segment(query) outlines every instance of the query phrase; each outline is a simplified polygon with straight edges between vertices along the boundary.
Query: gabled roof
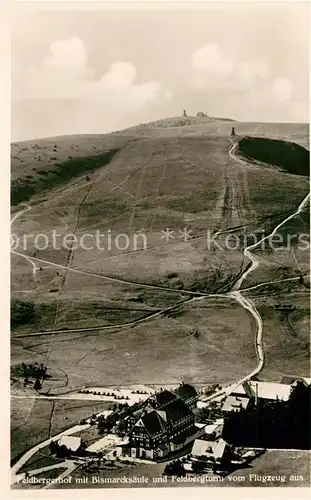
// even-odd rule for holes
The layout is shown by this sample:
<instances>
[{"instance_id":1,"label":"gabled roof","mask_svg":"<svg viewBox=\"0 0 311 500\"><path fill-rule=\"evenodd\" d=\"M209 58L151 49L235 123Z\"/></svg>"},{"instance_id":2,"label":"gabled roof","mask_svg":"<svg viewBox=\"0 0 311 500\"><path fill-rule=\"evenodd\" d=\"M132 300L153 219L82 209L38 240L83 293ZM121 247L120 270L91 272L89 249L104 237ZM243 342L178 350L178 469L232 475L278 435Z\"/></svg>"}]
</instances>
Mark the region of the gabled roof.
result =
<instances>
[{"instance_id":1,"label":"gabled roof","mask_svg":"<svg viewBox=\"0 0 311 500\"><path fill-rule=\"evenodd\" d=\"M137 410L132 414L131 413L131 417L135 417L138 418L144 413L145 409L143 408L144 407L140 408Z\"/></svg>"},{"instance_id":2,"label":"gabled roof","mask_svg":"<svg viewBox=\"0 0 311 500\"><path fill-rule=\"evenodd\" d=\"M192 386L188 384L182 383L175 391L176 395L180 398L186 402L187 401L198 397L198 395L196 389Z\"/></svg>"},{"instance_id":3,"label":"gabled roof","mask_svg":"<svg viewBox=\"0 0 311 500\"><path fill-rule=\"evenodd\" d=\"M217 445L214 450L214 456L216 460L222 458L224 454L225 450L227 446L226 440L225 442L222 438L218 441Z\"/></svg>"},{"instance_id":4,"label":"gabled roof","mask_svg":"<svg viewBox=\"0 0 311 500\"><path fill-rule=\"evenodd\" d=\"M191 453L195 457L205 456L209 457L213 456L216 460L222 458L223 455L228 444L222 438L217 441L208 441L197 439L194 442Z\"/></svg>"},{"instance_id":5,"label":"gabled roof","mask_svg":"<svg viewBox=\"0 0 311 500\"><path fill-rule=\"evenodd\" d=\"M215 443L216 442L197 439L194 442L191 453L194 456L201 456L205 455L208 456L213 454L213 448L215 447Z\"/></svg>"},{"instance_id":6,"label":"gabled roof","mask_svg":"<svg viewBox=\"0 0 311 500\"><path fill-rule=\"evenodd\" d=\"M204 423L204 426L205 434L209 435L212 434L218 430L219 431L223 426L223 424L217 423L213 423L215 424L211 424L205 425Z\"/></svg>"},{"instance_id":7,"label":"gabled roof","mask_svg":"<svg viewBox=\"0 0 311 500\"><path fill-rule=\"evenodd\" d=\"M193 413L184 402L180 399L176 399L159 409L155 409L147 411L139 418L133 428L144 427L147 433L152 437L156 436L158 434L165 432L169 427L173 426L182 419L193 415Z\"/></svg>"},{"instance_id":8,"label":"gabled roof","mask_svg":"<svg viewBox=\"0 0 311 500\"><path fill-rule=\"evenodd\" d=\"M177 399L176 395L170 391L166 390L154 394L148 398L148 404L152 406L154 409L159 408L160 408Z\"/></svg>"},{"instance_id":9,"label":"gabled roof","mask_svg":"<svg viewBox=\"0 0 311 500\"><path fill-rule=\"evenodd\" d=\"M166 423L164 419L162 417L160 413L155 410L152 411L146 414L140 419L147 433L152 437L156 436L158 434L165 432L166 428Z\"/></svg>"},{"instance_id":10,"label":"gabled roof","mask_svg":"<svg viewBox=\"0 0 311 500\"><path fill-rule=\"evenodd\" d=\"M193 415L193 413L184 402L180 399L177 399L168 404L160 409L166 413L167 421L173 424L178 421L191 415Z\"/></svg>"}]
</instances>

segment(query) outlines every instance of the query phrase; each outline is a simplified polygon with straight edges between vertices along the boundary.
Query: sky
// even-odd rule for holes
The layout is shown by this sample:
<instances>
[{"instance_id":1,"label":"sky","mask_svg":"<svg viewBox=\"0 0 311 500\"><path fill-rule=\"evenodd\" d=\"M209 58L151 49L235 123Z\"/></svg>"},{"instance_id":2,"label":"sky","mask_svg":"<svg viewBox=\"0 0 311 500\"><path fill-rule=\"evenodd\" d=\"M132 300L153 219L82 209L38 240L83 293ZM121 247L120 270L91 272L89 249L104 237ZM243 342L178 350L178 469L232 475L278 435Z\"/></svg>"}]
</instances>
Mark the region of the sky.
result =
<instances>
[{"instance_id":1,"label":"sky","mask_svg":"<svg viewBox=\"0 0 311 500\"><path fill-rule=\"evenodd\" d=\"M12 141L67 134L104 133L152 120L180 115L185 108L190 116L202 111L209 115L227 117L243 121L286 122L308 122L309 32L308 3L295 1L290 3L248 3L222 2L206 4L205 8L192 5L190 9L104 10L43 10L15 13L11 23L11 51Z\"/></svg>"}]
</instances>

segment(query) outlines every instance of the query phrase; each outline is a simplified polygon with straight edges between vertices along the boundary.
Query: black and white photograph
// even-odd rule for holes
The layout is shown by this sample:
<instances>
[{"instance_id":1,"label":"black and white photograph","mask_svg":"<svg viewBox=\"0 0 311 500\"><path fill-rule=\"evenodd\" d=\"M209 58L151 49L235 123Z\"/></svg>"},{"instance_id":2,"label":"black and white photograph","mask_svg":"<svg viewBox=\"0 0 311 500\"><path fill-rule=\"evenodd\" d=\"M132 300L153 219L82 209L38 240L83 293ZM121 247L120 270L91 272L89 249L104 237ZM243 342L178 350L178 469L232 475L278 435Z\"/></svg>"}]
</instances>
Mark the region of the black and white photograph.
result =
<instances>
[{"instance_id":1,"label":"black and white photograph","mask_svg":"<svg viewBox=\"0 0 311 500\"><path fill-rule=\"evenodd\" d=\"M23 2L15 2L10 12L10 198L10 424L10 489L34 494L60 490L83 490L86 497L96 489L109 498L109 489L143 489L179 495L177 488L203 490L206 498L217 488L258 488L277 488L301 490L310 487L311 411L310 336L309 39L309 2L124 2Z\"/></svg>"}]
</instances>

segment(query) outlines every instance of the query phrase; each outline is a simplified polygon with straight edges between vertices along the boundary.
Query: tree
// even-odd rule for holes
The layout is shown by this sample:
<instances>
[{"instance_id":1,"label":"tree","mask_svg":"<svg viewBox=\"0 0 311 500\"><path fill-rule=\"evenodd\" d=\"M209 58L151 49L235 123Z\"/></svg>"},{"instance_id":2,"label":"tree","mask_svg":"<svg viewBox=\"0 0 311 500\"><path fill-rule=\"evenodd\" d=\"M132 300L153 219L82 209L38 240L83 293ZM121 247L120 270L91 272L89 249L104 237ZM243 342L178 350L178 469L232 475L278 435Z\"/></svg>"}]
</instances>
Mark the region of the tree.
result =
<instances>
[{"instance_id":1,"label":"tree","mask_svg":"<svg viewBox=\"0 0 311 500\"><path fill-rule=\"evenodd\" d=\"M127 428L127 424L125 420L123 419L121 419L118 424L117 427L116 431L117 435L121 436L122 437L126 432Z\"/></svg>"},{"instance_id":2,"label":"tree","mask_svg":"<svg viewBox=\"0 0 311 500\"><path fill-rule=\"evenodd\" d=\"M57 457L62 458L68 458L70 455L70 453L68 449L65 445L61 445L63 446L59 446L56 455L57 453Z\"/></svg>"},{"instance_id":3,"label":"tree","mask_svg":"<svg viewBox=\"0 0 311 500\"><path fill-rule=\"evenodd\" d=\"M201 461L192 461L192 470L196 473L204 472L203 471L207 464Z\"/></svg>"},{"instance_id":4,"label":"tree","mask_svg":"<svg viewBox=\"0 0 311 500\"><path fill-rule=\"evenodd\" d=\"M37 391L39 391L42 387L41 383L39 379L36 379L34 385L34 389Z\"/></svg>"},{"instance_id":5,"label":"tree","mask_svg":"<svg viewBox=\"0 0 311 500\"><path fill-rule=\"evenodd\" d=\"M49 446L50 452L52 455L57 454L59 447L58 442L52 441L51 441Z\"/></svg>"},{"instance_id":6,"label":"tree","mask_svg":"<svg viewBox=\"0 0 311 500\"><path fill-rule=\"evenodd\" d=\"M165 466L164 472L166 475L173 476L185 476L186 473L183 465L179 458L175 461L171 462Z\"/></svg>"},{"instance_id":7,"label":"tree","mask_svg":"<svg viewBox=\"0 0 311 500\"><path fill-rule=\"evenodd\" d=\"M105 417L101 416L98 419L97 427L98 429L99 434L104 434L104 433L106 430L106 421Z\"/></svg>"}]
</instances>

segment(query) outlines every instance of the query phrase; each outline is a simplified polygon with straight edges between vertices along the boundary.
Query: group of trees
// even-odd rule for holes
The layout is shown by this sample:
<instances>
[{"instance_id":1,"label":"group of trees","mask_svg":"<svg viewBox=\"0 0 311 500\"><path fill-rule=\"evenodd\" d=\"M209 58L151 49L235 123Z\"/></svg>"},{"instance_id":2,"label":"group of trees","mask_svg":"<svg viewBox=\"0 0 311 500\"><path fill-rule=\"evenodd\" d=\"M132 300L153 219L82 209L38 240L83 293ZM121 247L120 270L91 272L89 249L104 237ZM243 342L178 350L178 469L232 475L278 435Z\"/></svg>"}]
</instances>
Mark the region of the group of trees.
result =
<instances>
[{"instance_id":1,"label":"group of trees","mask_svg":"<svg viewBox=\"0 0 311 500\"><path fill-rule=\"evenodd\" d=\"M119 421L119 417L117 412L113 412L106 417L105 416L101 416L98 418L97 425L98 430L99 434L103 434L107 432L111 432L111 430L116 426L118 419Z\"/></svg>"},{"instance_id":2,"label":"group of trees","mask_svg":"<svg viewBox=\"0 0 311 500\"><path fill-rule=\"evenodd\" d=\"M86 389L82 390L79 390L78 393L87 394L100 395L105 396L112 397L115 399L129 400L130 399L129 396L124 396L118 395L113 392L106 392L94 391Z\"/></svg>"},{"instance_id":3,"label":"group of trees","mask_svg":"<svg viewBox=\"0 0 311 500\"><path fill-rule=\"evenodd\" d=\"M25 364L24 362L19 365L15 365L12 369L12 375L18 378L22 378L24 381L24 387L29 386L27 385L33 384L33 388L37 391L41 389L42 385L42 381L49 377L47 373L47 367L43 363L39 363L35 362L36 363ZM34 381L30 379L34 379Z\"/></svg>"},{"instance_id":4,"label":"group of trees","mask_svg":"<svg viewBox=\"0 0 311 500\"><path fill-rule=\"evenodd\" d=\"M86 451L87 445L86 441L81 441L80 447L75 451L74 452L70 449L65 446L67 445L59 445L58 441L51 441L49 447L51 455L54 455L59 458L68 458L72 456L73 454L77 456L81 456L90 455L95 456L100 458L103 454L100 452L96 453L88 452Z\"/></svg>"},{"instance_id":5,"label":"group of trees","mask_svg":"<svg viewBox=\"0 0 311 500\"><path fill-rule=\"evenodd\" d=\"M242 411L230 413L225 419L223 432L223 436L226 441L235 445L249 447L274 448L311 449L310 421L311 417L310 401L311 391L310 386L305 386L303 382L299 382L292 390L290 397L288 401L263 402L259 400L258 405Z\"/></svg>"},{"instance_id":6,"label":"group of trees","mask_svg":"<svg viewBox=\"0 0 311 500\"><path fill-rule=\"evenodd\" d=\"M19 365L15 365L14 368L14 375L23 378L29 377L27 378L34 378L45 379L48 377L47 372L47 366L46 366L42 363L39 364L38 362L27 364L23 362Z\"/></svg>"},{"instance_id":7,"label":"group of trees","mask_svg":"<svg viewBox=\"0 0 311 500\"><path fill-rule=\"evenodd\" d=\"M208 396L221 389L221 386L217 383L215 383L210 385L204 390L204 394L207 396Z\"/></svg>"},{"instance_id":8,"label":"group of trees","mask_svg":"<svg viewBox=\"0 0 311 500\"><path fill-rule=\"evenodd\" d=\"M114 405L113 412L106 417L104 416L100 416L97 421L98 429L99 434L103 434L107 432L111 432L114 427L117 434L122 435L127 431L126 417L133 416L134 412L142 407L141 403L135 403L131 406L128 405L128 403Z\"/></svg>"},{"instance_id":9,"label":"group of trees","mask_svg":"<svg viewBox=\"0 0 311 500\"><path fill-rule=\"evenodd\" d=\"M164 469L164 474L168 476L176 476L180 477L186 475L186 473L183 463L180 459L167 463Z\"/></svg>"},{"instance_id":10,"label":"group of trees","mask_svg":"<svg viewBox=\"0 0 311 500\"><path fill-rule=\"evenodd\" d=\"M208 407L201 408L196 410L195 413L196 417L196 421L200 423L204 423L208 421L212 421L216 419L217 418L222 417L222 411L218 403L214 401L211 401Z\"/></svg>"}]
</instances>

